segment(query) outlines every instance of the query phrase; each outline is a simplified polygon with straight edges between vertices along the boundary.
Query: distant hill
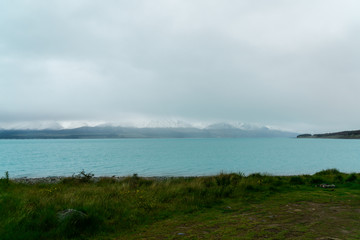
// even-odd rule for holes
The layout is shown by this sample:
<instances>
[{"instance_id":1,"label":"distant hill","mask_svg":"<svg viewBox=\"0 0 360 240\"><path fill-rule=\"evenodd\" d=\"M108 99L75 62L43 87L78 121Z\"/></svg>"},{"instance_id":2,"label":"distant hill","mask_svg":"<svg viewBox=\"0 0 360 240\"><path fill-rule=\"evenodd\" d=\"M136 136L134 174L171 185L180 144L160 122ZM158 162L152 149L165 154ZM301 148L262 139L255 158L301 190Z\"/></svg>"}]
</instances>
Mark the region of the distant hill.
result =
<instances>
[{"instance_id":1,"label":"distant hill","mask_svg":"<svg viewBox=\"0 0 360 240\"><path fill-rule=\"evenodd\" d=\"M251 137L296 137L297 133L286 132L278 130L274 130L264 127L249 130L232 127L225 125L218 125L203 129L191 127L159 128L146 128L124 127L105 126L85 127L70 129L53 130L49 129L41 130L0 130L0 139L88 139L111 138L228 138Z\"/></svg>"},{"instance_id":2,"label":"distant hill","mask_svg":"<svg viewBox=\"0 0 360 240\"><path fill-rule=\"evenodd\" d=\"M306 134L298 135L297 138L322 138L341 139L360 139L360 130L355 130L353 131L345 131L332 133L318 134L310 135L312 134Z\"/></svg>"}]
</instances>

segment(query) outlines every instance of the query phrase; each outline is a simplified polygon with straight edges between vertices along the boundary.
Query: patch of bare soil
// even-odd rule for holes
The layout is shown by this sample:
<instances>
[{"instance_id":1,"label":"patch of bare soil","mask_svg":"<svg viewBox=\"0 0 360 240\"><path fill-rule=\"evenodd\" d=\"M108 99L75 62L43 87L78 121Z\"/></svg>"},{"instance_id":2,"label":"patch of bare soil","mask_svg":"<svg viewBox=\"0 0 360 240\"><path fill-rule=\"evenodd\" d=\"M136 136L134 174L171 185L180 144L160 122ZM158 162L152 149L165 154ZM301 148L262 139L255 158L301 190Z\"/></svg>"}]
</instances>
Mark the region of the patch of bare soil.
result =
<instances>
[{"instance_id":1,"label":"patch of bare soil","mask_svg":"<svg viewBox=\"0 0 360 240\"><path fill-rule=\"evenodd\" d=\"M299 202L274 207L270 209L263 209L258 205L251 210L246 212L234 212L221 219L199 223L189 223L178 226L174 232L173 239L310 239L325 240L356 239L359 237L360 223L360 210L351 206L333 203Z\"/></svg>"},{"instance_id":2,"label":"patch of bare soil","mask_svg":"<svg viewBox=\"0 0 360 240\"><path fill-rule=\"evenodd\" d=\"M360 224L360 218L359 209L354 209L354 206L343 205L336 203L299 202L299 203L286 204L272 209L258 209L250 214L245 215L243 214L239 215L238 218L247 218L250 222L255 223L255 227L252 229L248 229L248 231L256 231L252 239L265 239L269 238L280 239L308 239L308 237L315 239L342 239L355 238L359 236Z\"/></svg>"}]
</instances>

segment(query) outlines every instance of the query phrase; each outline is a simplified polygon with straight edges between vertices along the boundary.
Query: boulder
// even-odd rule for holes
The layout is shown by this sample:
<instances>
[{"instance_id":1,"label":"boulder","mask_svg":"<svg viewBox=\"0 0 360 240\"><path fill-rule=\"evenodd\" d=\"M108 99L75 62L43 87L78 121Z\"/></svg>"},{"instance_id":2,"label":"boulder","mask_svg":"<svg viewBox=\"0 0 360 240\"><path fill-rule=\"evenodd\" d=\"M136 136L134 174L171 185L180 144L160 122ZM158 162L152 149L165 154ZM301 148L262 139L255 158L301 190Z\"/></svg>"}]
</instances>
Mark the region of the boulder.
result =
<instances>
[{"instance_id":1,"label":"boulder","mask_svg":"<svg viewBox=\"0 0 360 240\"><path fill-rule=\"evenodd\" d=\"M80 211L73 209L67 209L57 213L57 217L59 222L61 223L66 222L76 225L76 224L81 222L87 219L88 217L89 216Z\"/></svg>"}]
</instances>

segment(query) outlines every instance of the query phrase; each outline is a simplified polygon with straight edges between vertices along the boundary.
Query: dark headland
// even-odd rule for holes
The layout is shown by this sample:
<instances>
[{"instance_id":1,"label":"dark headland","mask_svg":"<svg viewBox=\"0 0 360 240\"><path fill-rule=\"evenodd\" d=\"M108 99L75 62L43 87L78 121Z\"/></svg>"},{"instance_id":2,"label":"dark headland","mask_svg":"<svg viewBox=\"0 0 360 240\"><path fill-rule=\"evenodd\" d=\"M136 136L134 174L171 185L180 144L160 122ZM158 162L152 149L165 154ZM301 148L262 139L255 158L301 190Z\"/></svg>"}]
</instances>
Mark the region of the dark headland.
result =
<instances>
[{"instance_id":1,"label":"dark headland","mask_svg":"<svg viewBox=\"0 0 360 240\"><path fill-rule=\"evenodd\" d=\"M360 139L360 130L355 130L353 131L345 131L332 133L318 134L310 135L312 134L302 134L297 136L297 138L322 138L341 139Z\"/></svg>"}]
</instances>

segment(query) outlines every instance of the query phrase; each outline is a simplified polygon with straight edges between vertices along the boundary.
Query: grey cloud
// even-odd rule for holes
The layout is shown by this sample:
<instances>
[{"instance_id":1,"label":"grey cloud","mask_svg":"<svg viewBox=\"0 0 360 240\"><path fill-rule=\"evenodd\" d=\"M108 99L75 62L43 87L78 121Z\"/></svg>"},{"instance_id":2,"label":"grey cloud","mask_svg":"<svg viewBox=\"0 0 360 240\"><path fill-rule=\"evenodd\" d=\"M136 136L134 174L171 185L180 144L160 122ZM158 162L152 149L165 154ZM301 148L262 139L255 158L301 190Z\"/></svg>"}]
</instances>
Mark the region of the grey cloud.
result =
<instances>
[{"instance_id":1,"label":"grey cloud","mask_svg":"<svg viewBox=\"0 0 360 240\"><path fill-rule=\"evenodd\" d=\"M357 10L360 5L357 1L249 1L68 1L24 1L1 2L0 5L0 121L115 121L129 116L174 117L207 121L213 119L231 120L278 125L304 130L329 130L341 128L356 128L360 118L360 114L355 111L360 98L357 92L360 87L358 63L360 55L360 19Z\"/></svg>"}]
</instances>

